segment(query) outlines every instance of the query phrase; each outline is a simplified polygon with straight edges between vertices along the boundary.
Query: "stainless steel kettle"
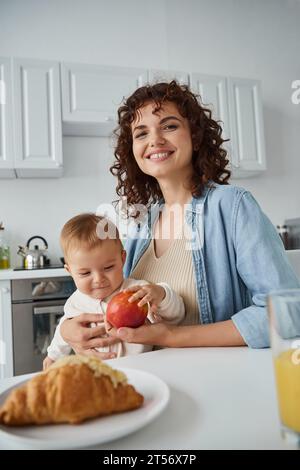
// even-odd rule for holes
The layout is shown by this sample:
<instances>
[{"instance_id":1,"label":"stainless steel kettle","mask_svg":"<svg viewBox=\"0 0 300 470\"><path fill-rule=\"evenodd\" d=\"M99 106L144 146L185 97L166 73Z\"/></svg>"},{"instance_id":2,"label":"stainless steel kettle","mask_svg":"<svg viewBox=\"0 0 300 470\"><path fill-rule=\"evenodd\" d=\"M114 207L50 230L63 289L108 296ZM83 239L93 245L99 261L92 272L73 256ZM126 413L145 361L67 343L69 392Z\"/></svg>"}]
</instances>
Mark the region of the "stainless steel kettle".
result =
<instances>
[{"instance_id":1,"label":"stainless steel kettle","mask_svg":"<svg viewBox=\"0 0 300 470\"><path fill-rule=\"evenodd\" d=\"M42 268L48 264L49 264L49 260L46 255L46 252L48 248L48 243L43 237L39 236L32 236L27 242L25 247L19 246L18 254L23 257L23 266L25 269ZM44 244L44 248L40 249L38 245L34 245L34 249L31 249L30 246L31 240L38 239L42 240Z\"/></svg>"}]
</instances>

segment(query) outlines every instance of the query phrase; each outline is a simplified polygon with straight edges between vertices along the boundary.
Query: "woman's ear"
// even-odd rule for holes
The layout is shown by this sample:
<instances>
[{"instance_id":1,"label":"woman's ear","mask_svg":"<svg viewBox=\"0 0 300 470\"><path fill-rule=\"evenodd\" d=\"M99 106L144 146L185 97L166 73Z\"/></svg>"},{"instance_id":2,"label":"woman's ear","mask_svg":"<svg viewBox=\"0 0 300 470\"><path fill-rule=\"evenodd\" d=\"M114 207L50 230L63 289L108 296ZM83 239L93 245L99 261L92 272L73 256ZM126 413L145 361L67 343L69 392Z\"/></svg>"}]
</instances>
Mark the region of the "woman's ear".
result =
<instances>
[{"instance_id":1,"label":"woman's ear","mask_svg":"<svg viewBox=\"0 0 300 470\"><path fill-rule=\"evenodd\" d=\"M126 259L127 254L125 250L122 250L121 254L122 260L122 266L124 266Z\"/></svg>"}]
</instances>

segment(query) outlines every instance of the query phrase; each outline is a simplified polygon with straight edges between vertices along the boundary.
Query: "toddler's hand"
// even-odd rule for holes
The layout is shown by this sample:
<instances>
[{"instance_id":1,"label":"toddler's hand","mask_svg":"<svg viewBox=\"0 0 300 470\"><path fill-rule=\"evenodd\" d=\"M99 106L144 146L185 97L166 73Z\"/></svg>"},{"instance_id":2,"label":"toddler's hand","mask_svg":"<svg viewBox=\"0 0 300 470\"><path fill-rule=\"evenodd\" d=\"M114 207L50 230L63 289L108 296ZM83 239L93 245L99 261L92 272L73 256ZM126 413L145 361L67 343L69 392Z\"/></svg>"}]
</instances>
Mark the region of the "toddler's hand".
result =
<instances>
[{"instance_id":1,"label":"toddler's hand","mask_svg":"<svg viewBox=\"0 0 300 470\"><path fill-rule=\"evenodd\" d=\"M51 358L47 356L44 360L43 363L43 370L45 370L49 368L55 361L51 359Z\"/></svg>"}]
</instances>

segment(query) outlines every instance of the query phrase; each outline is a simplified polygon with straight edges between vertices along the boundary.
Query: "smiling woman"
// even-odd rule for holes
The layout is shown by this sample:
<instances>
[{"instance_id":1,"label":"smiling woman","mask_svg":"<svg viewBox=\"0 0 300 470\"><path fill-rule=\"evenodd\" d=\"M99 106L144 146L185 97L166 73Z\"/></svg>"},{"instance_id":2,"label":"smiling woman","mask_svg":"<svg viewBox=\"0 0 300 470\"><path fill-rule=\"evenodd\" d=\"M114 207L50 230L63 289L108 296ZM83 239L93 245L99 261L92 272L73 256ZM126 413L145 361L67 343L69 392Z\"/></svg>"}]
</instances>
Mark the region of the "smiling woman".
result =
<instances>
[{"instance_id":1,"label":"smiling woman","mask_svg":"<svg viewBox=\"0 0 300 470\"><path fill-rule=\"evenodd\" d=\"M156 174L163 175L170 171L175 173L181 184L185 178L190 178L191 191L195 196L200 195L207 181L212 180L220 184L227 184L231 172L226 168L229 162L226 150L221 147L225 141L222 137L222 128L216 121L211 118L211 111L199 104L195 95L185 86L180 86L173 80L171 83L159 83L153 86L148 86L137 89L133 95L126 100L126 104L120 107L118 113L120 125L116 132L117 142L115 153L116 161L110 171L119 178L116 190L119 196L126 196L128 204L134 204L141 203L147 205L160 199L163 195ZM172 158L172 166L168 166L165 170L150 164L146 165L145 159L158 163L167 161L171 155L177 158ZM185 168L185 173L180 177L180 168ZM168 155L161 155L167 152Z\"/></svg>"}]
</instances>

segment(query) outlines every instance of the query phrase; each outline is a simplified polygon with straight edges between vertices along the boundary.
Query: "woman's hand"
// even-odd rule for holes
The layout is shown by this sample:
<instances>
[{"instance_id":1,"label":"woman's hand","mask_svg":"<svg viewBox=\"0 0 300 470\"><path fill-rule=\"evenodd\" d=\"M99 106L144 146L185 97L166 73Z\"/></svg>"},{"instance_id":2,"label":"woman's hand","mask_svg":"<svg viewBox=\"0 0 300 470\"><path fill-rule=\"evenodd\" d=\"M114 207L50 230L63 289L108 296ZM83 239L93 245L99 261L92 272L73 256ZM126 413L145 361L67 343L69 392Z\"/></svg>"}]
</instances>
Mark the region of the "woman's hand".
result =
<instances>
[{"instance_id":1,"label":"woman's hand","mask_svg":"<svg viewBox=\"0 0 300 470\"><path fill-rule=\"evenodd\" d=\"M120 327L118 330L114 328L106 321L106 329L110 336L117 338L128 343L136 343L166 347L176 347L175 340L175 335L176 331L179 327L161 322L152 324L151 323L147 323L137 328Z\"/></svg>"},{"instance_id":2,"label":"woman's hand","mask_svg":"<svg viewBox=\"0 0 300 470\"><path fill-rule=\"evenodd\" d=\"M90 323L95 323L104 322L104 316L101 314L85 314L85 313L75 317L64 321L60 327L60 331L63 338L72 348L76 353L91 356L96 356L102 359L108 359L116 357L116 354L111 352L104 353L96 351L94 348L106 347L120 342L120 339L112 336L107 337L104 323L100 326L90 327Z\"/></svg>"}]
</instances>

